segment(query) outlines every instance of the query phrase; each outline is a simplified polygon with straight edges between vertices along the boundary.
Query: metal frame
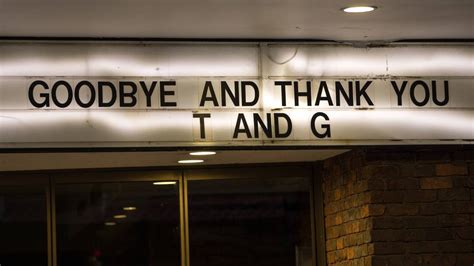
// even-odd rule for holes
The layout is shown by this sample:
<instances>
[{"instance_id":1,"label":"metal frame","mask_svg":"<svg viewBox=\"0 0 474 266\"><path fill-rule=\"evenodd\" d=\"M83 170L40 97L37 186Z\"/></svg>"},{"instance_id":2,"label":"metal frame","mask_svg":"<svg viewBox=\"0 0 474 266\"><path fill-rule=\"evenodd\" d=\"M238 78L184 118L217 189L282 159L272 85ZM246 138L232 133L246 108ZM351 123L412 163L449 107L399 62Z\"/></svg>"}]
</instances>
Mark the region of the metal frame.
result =
<instances>
[{"instance_id":1,"label":"metal frame","mask_svg":"<svg viewBox=\"0 0 474 266\"><path fill-rule=\"evenodd\" d=\"M178 195L179 199L181 253L181 266L190 266L189 238L188 187L188 181L203 180L256 178L288 178L305 177L310 178L310 213L311 223L313 266L325 265L325 247L322 186L321 179L316 175L319 171L318 167L310 163L287 163L283 164L263 164L238 166L234 165L211 167L169 168L159 169L139 168L135 169L79 170L44 172L37 173L33 172L17 173L0 173L0 186L41 185L45 187L47 210L47 216L48 266L57 266L56 220L55 209L55 193L56 185L63 184L130 182L137 182L163 180L177 181L179 185Z\"/></svg>"}]
</instances>

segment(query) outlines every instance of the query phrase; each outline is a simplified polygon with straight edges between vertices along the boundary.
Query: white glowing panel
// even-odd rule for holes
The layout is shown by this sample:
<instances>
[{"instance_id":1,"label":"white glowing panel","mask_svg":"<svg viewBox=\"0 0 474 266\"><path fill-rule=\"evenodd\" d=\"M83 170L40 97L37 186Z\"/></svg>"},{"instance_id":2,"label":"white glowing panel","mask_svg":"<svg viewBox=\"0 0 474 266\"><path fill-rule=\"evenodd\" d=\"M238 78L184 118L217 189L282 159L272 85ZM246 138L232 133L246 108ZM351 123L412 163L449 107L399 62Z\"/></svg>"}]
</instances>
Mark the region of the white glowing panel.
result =
<instances>
[{"instance_id":1,"label":"white glowing panel","mask_svg":"<svg viewBox=\"0 0 474 266\"><path fill-rule=\"evenodd\" d=\"M235 44L131 43L21 43L7 42L0 44L0 148L57 147L127 147L260 145L350 145L375 144L472 144L474 137L474 92L473 45L403 45L373 48L357 48L341 45Z\"/></svg>"}]
</instances>

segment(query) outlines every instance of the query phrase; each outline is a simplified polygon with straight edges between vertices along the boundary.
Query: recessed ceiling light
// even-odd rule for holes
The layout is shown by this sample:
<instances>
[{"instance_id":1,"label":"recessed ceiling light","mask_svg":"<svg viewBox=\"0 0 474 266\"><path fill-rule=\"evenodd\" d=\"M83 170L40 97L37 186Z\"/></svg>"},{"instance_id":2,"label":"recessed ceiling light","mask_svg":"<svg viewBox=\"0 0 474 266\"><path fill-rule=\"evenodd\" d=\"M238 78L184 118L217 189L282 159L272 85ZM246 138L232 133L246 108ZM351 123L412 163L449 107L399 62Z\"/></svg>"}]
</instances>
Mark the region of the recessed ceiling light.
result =
<instances>
[{"instance_id":1,"label":"recessed ceiling light","mask_svg":"<svg viewBox=\"0 0 474 266\"><path fill-rule=\"evenodd\" d=\"M153 182L153 185L175 185L176 183L176 181L160 181L156 182Z\"/></svg>"},{"instance_id":2,"label":"recessed ceiling light","mask_svg":"<svg viewBox=\"0 0 474 266\"><path fill-rule=\"evenodd\" d=\"M108 226L114 226L117 224L114 222L105 222L105 225Z\"/></svg>"},{"instance_id":3,"label":"recessed ceiling light","mask_svg":"<svg viewBox=\"0 0 474 266\"><path fill-rule=\"evenodd\" d=\"M191 164L202 163L205 161L203 160L198 159L194 159L192 160L179 160L178 163L181 164Z\"/></svg>"},{"instance_id":4,"label":"recessed ceiling light","mask_svg":"<svg viewBox=\"0 0 474 266\"><path fill-rule=\"evenodd\" d=\"M123 210L128 211L133 211L137 209L138 208L131 206L127 206L129 207L123 207Z\"/></svg>"},{"instance_id":5,"label":"recessed ceiling light","mask_svg":"<svg viewBox=\"0 0 474 266\"><path fill-rule=\"evenodd\" d=\"M127 216L123 214L118 214L120 215L114 215L113 218L118 219L123 219L127 218Z\"/></svg>"},{"instance_id":6,"label":"recessed ceiling light","mask_svg":"<svg viewBox=\"0 0 474 266\"><path fill-rule=\"evenodd\" d=\"M343 11L349 13L361 13L374 11L377 8L373 6L352 6L354 7L349 7L343 8Z\"/></svg>"},{"instance_id":7,"label":"recessed ceiling light","mask_svg":"<svg viewBox=\"0 0 474 266\"><path fill-rule=\"evenodd\" d=\"M213 151L198 151L196 152L190 152L189 154L193 156L203 156L214 155L217 153Z\"/></svg>"}]
</instances>

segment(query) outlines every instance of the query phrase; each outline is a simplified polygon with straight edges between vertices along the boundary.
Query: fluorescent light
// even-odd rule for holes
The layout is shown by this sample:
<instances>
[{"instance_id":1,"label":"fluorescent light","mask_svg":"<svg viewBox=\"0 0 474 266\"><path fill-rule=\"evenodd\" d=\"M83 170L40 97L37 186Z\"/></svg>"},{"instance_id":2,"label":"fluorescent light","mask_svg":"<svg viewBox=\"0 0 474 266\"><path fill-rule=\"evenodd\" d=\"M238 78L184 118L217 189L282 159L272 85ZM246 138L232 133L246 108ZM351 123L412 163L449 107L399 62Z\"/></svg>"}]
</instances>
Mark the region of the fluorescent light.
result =
<instances>
[{"instance_id":1,"label":"fluorescent light","mask_svg":"<svg viewBox=\"0 0 474 266\"><path fill-rule=\"evenodd\" d=\"M137 209L138 208L131 206L127 206L129 207L123 207L123 210L128 211L133 211Z\"/></svg>"},{"instance_id":2,"label":"fluorescent light","mask_svg":"<svg viewBox=\"0 0 474 266\"><path fill-rule=\"evenodd\" d=\"M190 152L189 154L193 156L203 156L214 155L217 153L213 151L198 151L196 152Z\"/></svg>"},{"instance_id":3,"label":"fluorescent light","mask_svg":"<svg viewBox=\"0 0 474 266\"><path fill-rule=\"evenodd\" d=\"M124 219L128 217L124 214L120 214L118 215L113 216L113 218L118 219Z\"/></svg>"},{"instance_id":4,"label":"fluorescent light","mask_svg":"<svg viewBox=\"0 0 474 266\"><path fill-rule=\"evenodd\" d=\"M205 160L196 159L194 160L179 160L178 163L183 164L188 164L203 163L204 161Z\"/></svg>"},{"instance_id":5,"label":"fluorescent light","mask_svg":"<svg viewBox=\"0 0 474 266\"><path fill-rule=\"evenodd\" d=\"M376 8L377 7L369 6L356 6L352 7L347 7L343 9L344 12L351 13L361 13L374 11Z\"/></svg>"},{"instance_id":6,"label":"fluorescent light","mask_svg":"<svg viewBox=\"0 0 474 266\"><path fill-rule=\"evenodd\" d=\"M154 182L153 185L175 185L176 183L176 181L157 181L159 182Z\"/></svg>"},{"instance_id":7,"label":"fluorescent light","mask_svg":"<svg viewBox=\"0 0 474 266\"><path fill-rule=\"evenodd\" d=\"M116 222L105 222L105 224L104 222L105 226L115 226L116 224Z\"/></svg>"}]
</instances>

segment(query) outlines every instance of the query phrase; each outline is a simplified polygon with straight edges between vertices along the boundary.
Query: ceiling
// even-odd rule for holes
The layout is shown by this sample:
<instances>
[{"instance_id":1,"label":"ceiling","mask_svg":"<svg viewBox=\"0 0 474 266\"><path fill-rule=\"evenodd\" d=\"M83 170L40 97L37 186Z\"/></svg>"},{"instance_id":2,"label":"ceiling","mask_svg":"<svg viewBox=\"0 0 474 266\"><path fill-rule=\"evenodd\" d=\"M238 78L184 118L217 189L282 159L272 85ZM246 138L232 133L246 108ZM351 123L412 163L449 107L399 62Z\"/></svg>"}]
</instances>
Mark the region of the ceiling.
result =
<instances>
[{"instance_id":1,"label":"ceiling","mask_svg":"<svg viewBox=\"0 0 474 266\"><path fill-rule=\"evenodd\" d=\"M120 152L93 152L71 153L0 153L0 171L41 170L64 169L110 168L131 167L149 167L172 166L181 166L177 162L184 159L204 159L204 163L199 166L214 165L248 164L259 163L278 163L301 162L308 162L322 160L341 154L348 151L343 149L321 149L319 150L233 150L219 151L216 155L208 156L190 156L187 151Z\"/></svg>"},{"instance_id":2,"label":"ceiling","mask_svg":"<svg viewBox=\"0 0 474 266\"><path fill-rule=\"evenodd\" d=\"M413 39L474 39L473 21L474 1L468 0L275 0L102 0L0 0L0 37L74 37L97 38L173 38L226 39L314 39L345 41L387 41ZM340 8L359 4L378 6L377 10L371 13L359 14L345 14Z\"/></svg>"}]
</instances>

